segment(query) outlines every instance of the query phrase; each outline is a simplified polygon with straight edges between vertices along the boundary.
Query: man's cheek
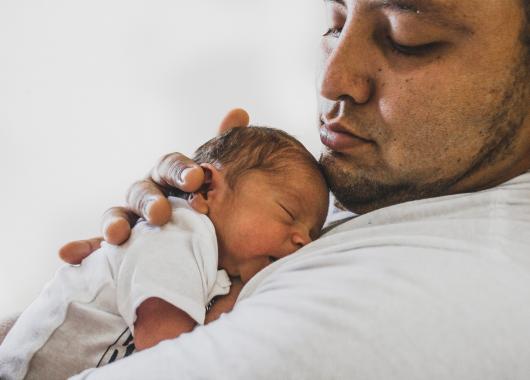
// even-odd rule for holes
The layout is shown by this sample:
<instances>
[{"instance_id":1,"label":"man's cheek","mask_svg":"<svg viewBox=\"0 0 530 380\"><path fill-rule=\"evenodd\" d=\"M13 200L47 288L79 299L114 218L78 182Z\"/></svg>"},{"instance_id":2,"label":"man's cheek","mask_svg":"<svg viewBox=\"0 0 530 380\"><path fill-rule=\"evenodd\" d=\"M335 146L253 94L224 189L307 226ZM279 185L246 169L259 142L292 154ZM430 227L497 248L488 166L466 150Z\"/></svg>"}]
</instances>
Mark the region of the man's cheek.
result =
<instances>
[{"instance_id":1,"label":"man's cheek","mask_svg":"<svg viewBox=\"0 0 530 380\"><path fill-rule=\"evenodd\" d=\"M390 170L395 173L400 173L401 178L406 177L412 179L419 174L423 177L428 178L440 170L440 167L444 165L441 158L448 154L450 149L449 143L451 139L446 131L427 117L420 117L416 114L414 119L406 115L401 115L400 119L393 126L390 139L380 145L380 151L384 161Z\"/></svg>"},{"instance_id":2,"label":"man's cheek","mask_svg":"<svg viewBox=\"0 0 530 380\"><path fill-rule=\"evenodd\" d=\"M427 171L432 171L433 167L430 154L426 154L427 149L419 143L414 141L396 141L391 143L385 153L386 154L385 161L390 169L390 172L399 173L400 177L407 177L415 173Z\"/></svg>"}]
</instances>

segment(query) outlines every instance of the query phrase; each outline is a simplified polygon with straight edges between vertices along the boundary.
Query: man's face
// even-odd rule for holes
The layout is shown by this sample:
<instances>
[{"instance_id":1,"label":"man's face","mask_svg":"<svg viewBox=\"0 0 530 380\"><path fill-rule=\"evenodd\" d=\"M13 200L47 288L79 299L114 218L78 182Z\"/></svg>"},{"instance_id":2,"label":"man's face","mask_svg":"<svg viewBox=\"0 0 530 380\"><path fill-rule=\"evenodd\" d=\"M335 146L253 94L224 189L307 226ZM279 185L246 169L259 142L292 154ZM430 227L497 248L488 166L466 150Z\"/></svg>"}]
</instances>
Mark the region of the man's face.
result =
<instances>
[{"instance_id":1,"label":"man's face","mask_svg":"<svg viewBox=\"0 0 530 380\"><path fill-rule=\"evenodd\" d=\"M404 201L459 192L472 191L495 185L527 170L530 166L529 77L528 66L523 64L524 51L520 38L525 17L519 0L339 0L327 1L329 30L322 38L323 61L319 84L320 99L321 139L325 146L321 159L330 186L339 201L350 210L360 213Z\"/></svg>"}]
</instances>

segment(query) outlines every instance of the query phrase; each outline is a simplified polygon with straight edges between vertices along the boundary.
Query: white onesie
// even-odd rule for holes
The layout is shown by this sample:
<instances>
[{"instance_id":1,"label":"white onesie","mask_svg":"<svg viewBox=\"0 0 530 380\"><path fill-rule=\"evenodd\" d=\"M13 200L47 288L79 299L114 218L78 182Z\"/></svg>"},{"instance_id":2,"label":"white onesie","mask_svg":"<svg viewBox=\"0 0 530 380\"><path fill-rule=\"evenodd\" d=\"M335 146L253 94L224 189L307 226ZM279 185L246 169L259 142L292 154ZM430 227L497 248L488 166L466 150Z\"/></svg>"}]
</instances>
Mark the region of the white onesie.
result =
<instances>
[{"instance_id":1,"label":"white onesie","mask_svg":"<svg viewBox=\"0 0 530 380\"><path fill-rule=\"evenodd\" d=\"M0 379L64 379L88 368L99 367L129 355L135 350L133 340L136 309L146 298L155 297L163 299L189 314L199 324L203 324L207 305L215 296L228 294L231 282L224 270L218 270L218 258L217 243L214 227L209 218L192 210L184 200L170 197L173 207L172 221L163 227L153 227L144 222L138 223L127 243L119 247L104 244L99 250L83 261L83 266L63 266L35 301L24 311L0 347Z\"/></svg>"}]
</instances>

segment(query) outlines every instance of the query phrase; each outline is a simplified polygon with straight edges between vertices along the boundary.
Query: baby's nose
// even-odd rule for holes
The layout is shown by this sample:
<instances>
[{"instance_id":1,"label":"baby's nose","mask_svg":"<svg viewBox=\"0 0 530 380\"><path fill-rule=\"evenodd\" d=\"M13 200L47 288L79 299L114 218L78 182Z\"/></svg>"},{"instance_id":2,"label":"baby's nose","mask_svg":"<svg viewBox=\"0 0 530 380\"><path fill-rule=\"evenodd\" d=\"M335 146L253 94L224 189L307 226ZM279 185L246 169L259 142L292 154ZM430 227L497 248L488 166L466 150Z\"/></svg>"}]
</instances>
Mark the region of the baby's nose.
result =
<instances>
[{"instance_id":1,"label":"baby's nose","mask_svg":"<svg viewBox=\"0 0 530 380\"><path fill-rule=\"evenodd\" d=\"M294 232L292 236L292 240L293 244L294 244L300 248L310 243L312 240L310 236L308 231L302 230L304 231L298 231Z\"/></svg>"}]
</instances>

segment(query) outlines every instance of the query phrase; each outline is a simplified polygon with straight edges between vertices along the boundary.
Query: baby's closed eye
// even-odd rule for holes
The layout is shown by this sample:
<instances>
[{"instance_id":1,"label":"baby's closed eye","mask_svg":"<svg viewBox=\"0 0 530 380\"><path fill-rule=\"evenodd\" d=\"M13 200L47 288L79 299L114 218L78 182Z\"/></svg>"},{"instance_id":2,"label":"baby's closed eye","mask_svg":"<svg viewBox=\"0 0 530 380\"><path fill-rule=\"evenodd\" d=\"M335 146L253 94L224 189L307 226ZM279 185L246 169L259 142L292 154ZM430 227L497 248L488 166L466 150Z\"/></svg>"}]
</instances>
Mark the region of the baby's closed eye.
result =
<instances>
[{"instance_id":1,"label":"baby's closed eye","mask_svg":"<svg viewBox=\"0 0 530 380\"><path fill-rule=\"evenodd\" d=\"M288 207L281 203L278 203L278 204L283 211L289 218L290 220L294 222L296 220L294 212L289 209Z\"/></svg>"}]
</instances>

